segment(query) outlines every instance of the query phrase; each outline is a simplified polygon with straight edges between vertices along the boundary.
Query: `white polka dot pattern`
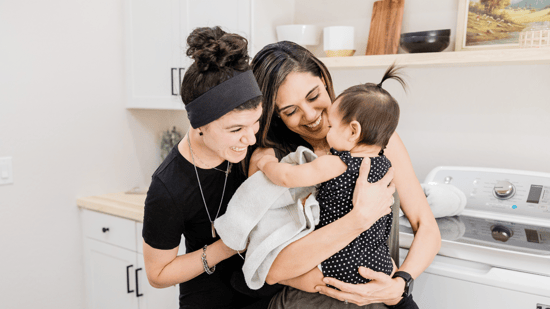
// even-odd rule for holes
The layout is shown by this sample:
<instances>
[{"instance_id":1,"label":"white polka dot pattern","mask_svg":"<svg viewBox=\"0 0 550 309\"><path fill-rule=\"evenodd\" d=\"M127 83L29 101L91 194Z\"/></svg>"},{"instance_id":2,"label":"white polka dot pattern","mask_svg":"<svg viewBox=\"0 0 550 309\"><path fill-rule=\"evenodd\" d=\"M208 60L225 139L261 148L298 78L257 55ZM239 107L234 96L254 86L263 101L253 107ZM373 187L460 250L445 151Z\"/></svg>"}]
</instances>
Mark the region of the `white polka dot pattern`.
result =
<instances>
[{"instance_id":1,"label":"white polka dot pattern","mask_svg":"<svg viewBox=\"0 0 550 309\"><path fill-rule=\"evenodd\" d=\"M332 277L344 282L356 284L370 282L358 273L358 267L363 266L379 272L391 274L393 267L387 243L390 234L393 217L390 213L380 219L344 248L326 260L321 263L324 276ZM351 156L350 152L346 151L341 152L331 149L331 153L340 157L348 167L343 174L320 185L317 194L317 199L320 205L320 222L317 228L322 227L340 218L353 209L352 199L356 181L363 158ZM368 180L371 184L380 180L387 172L392 163L381 152L379 157L371 157L371 167Z\"/></svg>"}]
</instances>

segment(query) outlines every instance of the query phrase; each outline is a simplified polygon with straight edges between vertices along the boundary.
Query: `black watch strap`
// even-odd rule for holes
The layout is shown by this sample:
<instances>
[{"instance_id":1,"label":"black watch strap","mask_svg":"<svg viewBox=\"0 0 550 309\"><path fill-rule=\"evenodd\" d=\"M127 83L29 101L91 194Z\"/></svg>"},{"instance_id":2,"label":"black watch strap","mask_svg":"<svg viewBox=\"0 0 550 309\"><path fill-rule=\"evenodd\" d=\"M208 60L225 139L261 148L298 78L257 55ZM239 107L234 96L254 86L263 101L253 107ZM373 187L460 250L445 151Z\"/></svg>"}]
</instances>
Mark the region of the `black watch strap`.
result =
<instances>
[{"instance_id":1,"label":"black watch strap","mask_svg":"<svg viewBox=\"0 0 550 309\"><path fill-rule=\"evenodd\" d=\"M398 271L391 277L394 278L399 277L403 279L405 281L405 285L404 292L402 296L405 297L409 296L412 292L413 284L414 280L410 274L406 272L402 271Z\"/></svg>"}]
</instances>

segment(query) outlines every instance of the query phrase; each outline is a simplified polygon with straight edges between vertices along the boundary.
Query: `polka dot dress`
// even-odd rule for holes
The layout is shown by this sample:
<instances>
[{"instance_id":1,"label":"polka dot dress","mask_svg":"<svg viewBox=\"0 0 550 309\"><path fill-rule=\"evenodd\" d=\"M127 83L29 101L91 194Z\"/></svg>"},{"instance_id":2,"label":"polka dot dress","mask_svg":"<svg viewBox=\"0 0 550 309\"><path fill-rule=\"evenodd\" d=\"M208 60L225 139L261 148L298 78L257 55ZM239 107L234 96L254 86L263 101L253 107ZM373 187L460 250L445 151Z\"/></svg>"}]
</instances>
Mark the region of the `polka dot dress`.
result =
<instances>
[{"instance_id":1,"label":"polka dot dress","mask_svg":"<svg viewBox=\"0 0 550 309\"><path fill-rule=\"evenodd\" d=\"M383 272L390 275L393 267L387 243L390 234L393 216L389 214L383 217L344 248L323 262L321 266L324 276L335 278L344 282L355 284L364 283L371 281L358 274L358 267L363 266L379 272ZM349 151L340 152L331 148L331 153L340 157L343 162L347 164L348 168L343 174L320 185L317 192L317 199L320 205L320 222L317 228L322 227L344 216L353 209L352 199L356 181L359 174L359 169L363 159L359 157L352 157ZM371 167L368 179L369 183L375 183L383 177L391 166L390 162L381 151L378 157L371 157Z\"/></svg>"}]
</instances>

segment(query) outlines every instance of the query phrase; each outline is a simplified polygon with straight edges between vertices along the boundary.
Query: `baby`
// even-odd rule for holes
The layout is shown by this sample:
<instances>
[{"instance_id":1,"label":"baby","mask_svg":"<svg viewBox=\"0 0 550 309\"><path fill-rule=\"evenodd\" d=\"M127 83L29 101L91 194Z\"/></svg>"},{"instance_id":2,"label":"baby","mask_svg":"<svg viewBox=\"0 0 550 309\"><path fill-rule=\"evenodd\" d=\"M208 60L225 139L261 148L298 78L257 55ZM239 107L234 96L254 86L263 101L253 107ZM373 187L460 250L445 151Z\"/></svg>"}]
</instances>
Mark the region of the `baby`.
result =
<instances>
[{"instance_id":1,"label":"baby","mask_svg":"<svg viewBox=\"0 0 550 309\"><path fill-rule=\"evenodd\" d=\"M320 220L318 228L326 225L340 218L351 211L353 193L361 164L364 157L370 157L371 165L368 181L374 183L381 179L392 165L384 155L384 149L397 126L400 112L397 102L381 85L386 79L396 79L405 89L406 83L397 73L398 69L393 64L385 73L380 84L369 83L352 86L339 95L328 111L329 130L327 137L331 155L321 156L309 163L296 166L284 163L279 163L275 157L267 155L258 161L258 168L275 184L289 188L310 186L320 184L317 189L316 198L320 206ZM344 282L356 284L370 282L358 273L359 265L390 275L394 269L387 243L390 234L392 222L392 213L384 216L344 248L323 262L319 266L324 276L332 277Z\"/></svg>"}]
</instances>

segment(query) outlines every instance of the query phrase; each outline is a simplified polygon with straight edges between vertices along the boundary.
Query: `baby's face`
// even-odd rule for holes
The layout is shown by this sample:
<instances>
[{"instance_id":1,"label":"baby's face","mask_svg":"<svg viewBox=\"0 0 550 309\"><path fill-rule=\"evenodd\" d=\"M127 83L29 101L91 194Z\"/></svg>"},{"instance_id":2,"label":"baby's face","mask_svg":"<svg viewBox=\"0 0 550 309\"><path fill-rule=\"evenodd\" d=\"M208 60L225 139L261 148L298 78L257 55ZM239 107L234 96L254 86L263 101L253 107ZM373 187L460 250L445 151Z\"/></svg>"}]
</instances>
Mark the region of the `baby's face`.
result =
<instances>
[{"instance_id":1,"label":"baby's face","mask_svg":"<svg viewBox=\"0 0 550 309\"><path fill-rule=\"evenodd\" d=\"M331 105L328 111L328 120L329 130L327 134L327 141L330 147L336 150L341 151L350 151L355 145L355 143L349 141L352 135L352 129L350 125L342 123L342 115L340 114L338 106L339 106L341 99L338 99Z\"/></svg>"}]
</instances>

